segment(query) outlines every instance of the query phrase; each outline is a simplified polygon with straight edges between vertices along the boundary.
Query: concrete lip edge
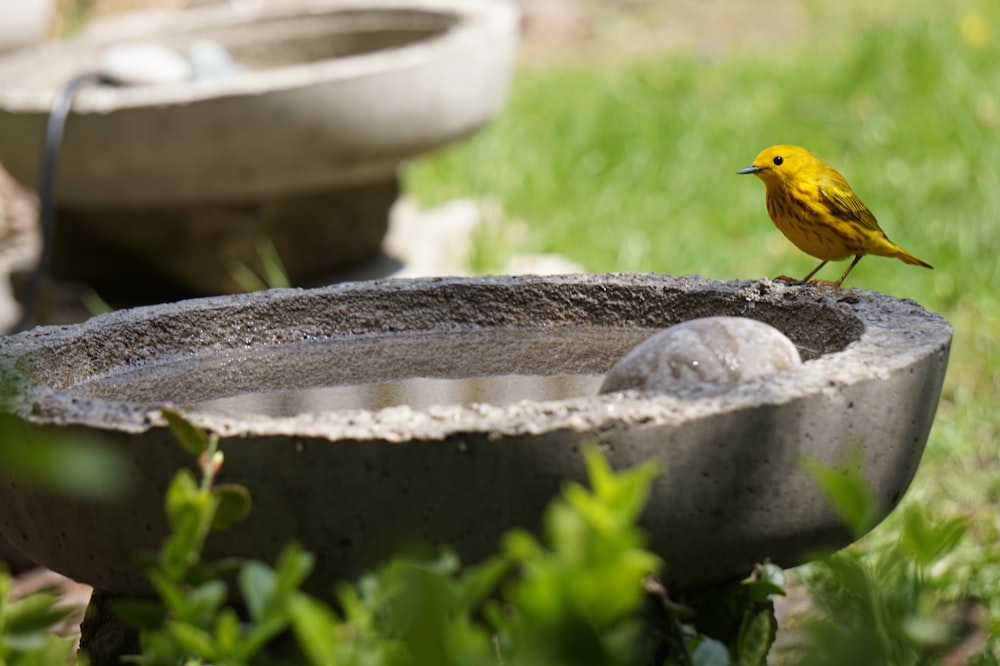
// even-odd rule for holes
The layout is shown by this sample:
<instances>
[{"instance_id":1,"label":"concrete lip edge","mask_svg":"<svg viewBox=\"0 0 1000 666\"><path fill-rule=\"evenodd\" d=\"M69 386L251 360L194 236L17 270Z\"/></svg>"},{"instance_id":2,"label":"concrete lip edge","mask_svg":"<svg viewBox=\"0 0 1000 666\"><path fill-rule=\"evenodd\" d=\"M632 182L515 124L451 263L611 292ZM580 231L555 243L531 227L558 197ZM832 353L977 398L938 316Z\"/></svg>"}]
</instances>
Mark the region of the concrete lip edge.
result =
<instances>
[{"instance_id":1,"label":"concrete lip edge","mask_svg":"<svg viewBox=\"0 0 1000 666\"><path fill-rule=\"evenodd\" d=\"M441 439L468 431L515 435L569 428L582 431L604 428L612 422L672 426L680 421L765 404L779 404L831 389L831 376L841 385L880 378L950 344L950 327L940 318L912 304L879 294L852 290L852 305L845 312L861 314L866 329L858 340L842 351L812 360L797 369L738 385L712 397L688 399L631 392L532 404L466 407L450 405L420 410L396 408L376 412L350 411L277 418L250 415L233 418L224 415L192 411L190 416L198 425L228 437L272 434L314 436L344 439L403 441L411 439ZM280 290L238 297L195 299L164 307L141 308L95 318L76 329L44 330L24 334L0 348L4 357L30 356L33 346L72 345L87 336L101 336L101 331L138 325L155 312L161 321L184 316L186 312L224 307L249 312L258 304L269 302L280 307L307 307L312 296L367 293L402 290L435 290L447 285L476 283L506 288L527 285L561 284L568 286L592 287L617 282L637 288L679 287L683 290L722 289L735 299L760 300L760 289L766 290L764 298L783 297L798 289L769 281L721 283L698 279L625 274L609 276L568 276L556 278L461 278L401 280L346 284L311 290ZM30 409L19 408L30 420L47 421L28 415L49 414L54 421L141 432L163 424L149 409L130 409L128 404L67 394L59 389L28 379ZM812 292L814 303L833 308L845 294ZM92 412L104 408L123 420L115 423L102 418L91 420ZM881 325L884 319L892 320L892 326ZM355 331L375 334L379 331Z\"/></svg>"},{"instance_id":2,"label":"concrete lip edge","mask_svg":"<svg viewBox=\"0 0 1000 666\"><path fill-rule=\"evenodd\" d=\"M50 58L69 51L78 44L88 49L97 49L123 41L153 39L200 32L287 17L357 11L418 11L455 18L457 22L434 37L392 49L376 51L240 73L224 78L192 83L101 90L83 90L74 105L74 113L106 113L122 109L152 105L169 107L230 96L253 95L350 79L379 73L391 68L423 65L438 57L440 50L458 52L478 48L485 37L508 39L517 34L517 14L514 5L504 0L481 0L472 4L450 0L324 0L298 9L205 7L163 14L163 35L149 35L149 25L135 20L106 19L102 30L84 32L77 40L44 46L36 52L9 55L0 59L4 67L42 55ZM14 87L0 91L0 104L19 112L48 114L54 90L27 90Z\"/></svg>"}]
</instances>

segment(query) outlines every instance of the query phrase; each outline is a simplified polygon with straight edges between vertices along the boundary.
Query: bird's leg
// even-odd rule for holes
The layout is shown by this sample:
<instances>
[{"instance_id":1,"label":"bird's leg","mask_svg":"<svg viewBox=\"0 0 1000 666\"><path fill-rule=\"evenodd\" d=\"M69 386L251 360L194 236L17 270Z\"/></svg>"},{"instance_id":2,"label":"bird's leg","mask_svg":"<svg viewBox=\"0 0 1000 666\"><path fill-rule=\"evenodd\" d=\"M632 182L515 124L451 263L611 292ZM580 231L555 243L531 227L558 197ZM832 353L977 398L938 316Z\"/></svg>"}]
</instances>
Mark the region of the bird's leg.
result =
<instances>
[{"instance_id":1,"label":"bird's leg","mask_svg":"<svg viewBox=\"0 0 1000 666\"><path fill-rule=\"evenodd\" d=\"M775 276L774 281L794 283L797 284L807 283L828 261L824 261L801 280L785 275Z\"/></svg>"},{"instance_id":2,"label":"bird's leg","mask_svg":"<svg viewBox=\"0 0 1000 666\"><path fill-rule=\"evenodd\" d=\"M801 280L802 283L808 283L811 278L829 262L824 260L814 269Z\"/></svg>"},{"instance_id":3,"label":"bird's leg","mask_svg":"<svg viewBox=\"0 0 1000 666\"><path fill-rule=\"evenodd\" d=\"M857 254L849 266L842 275L839 280L834 283L839 288L847 276L858 263L862 257L862 254Z\"/></svg>"}]
</instances>

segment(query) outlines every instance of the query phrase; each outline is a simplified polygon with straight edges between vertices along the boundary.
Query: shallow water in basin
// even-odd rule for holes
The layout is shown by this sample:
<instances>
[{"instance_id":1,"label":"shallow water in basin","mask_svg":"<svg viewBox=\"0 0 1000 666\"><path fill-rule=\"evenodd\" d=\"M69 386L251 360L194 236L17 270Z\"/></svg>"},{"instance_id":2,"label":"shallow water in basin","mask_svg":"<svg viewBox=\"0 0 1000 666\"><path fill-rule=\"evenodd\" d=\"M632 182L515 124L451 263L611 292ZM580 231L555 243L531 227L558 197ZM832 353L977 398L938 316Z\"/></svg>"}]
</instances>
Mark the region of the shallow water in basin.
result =
<instances>
[{"instance_id":1,"label":"shallow water in basin","mask_svg":"<svg viewBox=\"0 0 1000 666\"><path fill-rule=\"evenodd\" d=\"M70 390L81 395L148 405L171 403L213 411L288 416L309 412L351 409L377 409L404 404L419 409L430 406L481 403L500 405L526 400L556 400L596 394L605 374L623 354L657 330L565 327L535 328L514 327L473 330L373 334L317 340L252 345L234 349L218 349L167 358L140 366L115 368L77 383Z\"/></svg>"},{"instance_id":2,"label":"shallow water in basin","mask_svg":"<svg viewBox=\"0 0 1000 666\"><path fill-rule=\"evenodd\" d=\"M280 417L312 412L355 409L374 410L403 405L418 409L441 405L486 403L496 405L515 403L522 400L544 401L564 399L596 394L605 375L495 375L460 379L415 377L394 381L305 388L280 391L246 393L185 405L191 408L231 414L250 413Z\"/></svg>"}]
</instances>

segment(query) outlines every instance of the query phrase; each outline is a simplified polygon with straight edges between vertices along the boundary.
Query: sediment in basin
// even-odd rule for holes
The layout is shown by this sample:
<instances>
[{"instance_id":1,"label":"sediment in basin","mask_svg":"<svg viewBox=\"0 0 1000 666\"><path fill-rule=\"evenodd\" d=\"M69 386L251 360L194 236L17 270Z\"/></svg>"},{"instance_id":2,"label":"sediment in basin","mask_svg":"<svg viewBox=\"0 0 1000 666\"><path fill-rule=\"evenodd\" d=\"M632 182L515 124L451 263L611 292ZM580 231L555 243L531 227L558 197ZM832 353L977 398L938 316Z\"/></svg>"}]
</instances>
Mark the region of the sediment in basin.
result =
<instances>
[{"instance_id":1,"label":"sediment in basin","mask_svg":"<svg viewBox=\"0 0 1000 666\"><path fill-rule=\"evenodd\" d=\"M667 471L656 482L643 522L674 583L697 584L739 575L765 556L785 565L797 563L810 548L844 545L851 539L811 478L798 467L802 455L839 465L857 445L883 516L898 501L916 471L940 392L950 340L948 323L913 303L869 292L785 286L767 281L729 283L650 275L401 280L206 299L113 313L74 327L38 329L1 341L0 356L23 391L7 405L33 431L99 430L137 464L132 494L110 507L92 506L0 483L0 530L42 563L106 590L131 594L145 589L141 571L130 560L135 549L155 547L164 532L161 495L173 471L187 459L168 433L154 406L179 396L147 394L140 400L114 393L114 378L167 363L217 363L219 358L330 344L377 344L405 338L511 332L541 335L534 374L557 375L584 364L590 373L609 369L615 358L589 359L580 330L620 331L623 338L707 315L741 315L768 322L793 340L806 362L797 368L727 388L711 398L625 393L499 404L454 402L424 408L402 405L380 410L349 409L284 417L189 410L193 422L224 437L225 479L250 487L256 507L246 523L209 541L209 556L230 553L272 559L284 541L297 538L320 555L314 585L325 592L332 581L373 566L399 547L447 542L469 561L495 550L500 532L511 526L536 527L542 508L566 478L584 479L579 447L596 441L618 467L660 457ZM492 359L479 353L472 361L488 375L508 371L501 346ZM466 376L468 359L451 353L456 376ZM427 371L402 363L395 372L411 378Z\"/></svg>"}]
</instances>

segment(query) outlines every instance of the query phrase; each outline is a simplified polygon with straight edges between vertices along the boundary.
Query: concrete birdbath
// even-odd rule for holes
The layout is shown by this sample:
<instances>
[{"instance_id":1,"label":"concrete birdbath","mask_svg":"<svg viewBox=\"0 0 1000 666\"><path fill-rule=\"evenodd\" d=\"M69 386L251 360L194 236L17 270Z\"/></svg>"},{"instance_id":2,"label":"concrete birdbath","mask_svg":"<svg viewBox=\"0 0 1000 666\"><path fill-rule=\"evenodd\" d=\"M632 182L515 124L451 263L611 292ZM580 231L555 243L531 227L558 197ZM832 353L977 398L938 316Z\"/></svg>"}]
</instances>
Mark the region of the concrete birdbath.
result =
<instances>
[{"instance_id":1,"label":"concrete birdbath","mask_svg":"<svg viewBox=\"0 0 1000 666\"><path fill-rule=\"evenodd\" d=\"M226 49L237 69L207 78L131 86L93 85L80 90L67 123L60 174L59 205L53 271L57 278L85 282L108 293L155 292L209 294L242 291L229 275L233 264L259 265L258 240L273 242L295 284L369 257L379 248L398 189L397 170L402 162L467 136L488 122L505 102L517 47L518 17L513 4L499 0L326 0L289 7L243 3L179 11L143 13L97 24L78 38L0 59L0 161L21 183L38 188L44 126L56 92L77 73L107 70L105 58L114 46L148 41L182 55L210 44Z\"/></svg>"},{"instance_id":2,"label":"concrete birdbath","mask_svg":"<svg viewBox=\"0 0 1000 666\"><path fill-rule=\"evenodd\" d=\"M471 563L494 551L501 533L512 526L533 527L564 479L585 479L580 447L596 441L617 468L658 457L667 471L656 481L643 522L672 582L683 585L706 584L745 574L765 557L785 566L799 564L813 548L845 546L852 538L800 462L804 455L832 465L845 464L856 446L883 518L902 497L918 465L936 411L952 333L947 322L910 301L864 291L630 274L547 277L395 280L209 298L117 312L69 327L42 327L0 340L6 386L20 389L4 406L25 424L25 434L98 432L135 465L136 474L128 494L111 505L91 504L0 481L0 530L35 561L115 594L144 594L148 589L134 553L157 548L166 530L161 501L167 482L190 458L171 437L157 408L173 404L201 427L219 434L226 457L222 480L244 484L254 496L254 509L246 522L210 538L207 556L242 555L272 561L282 544L294 538L319 555L312 589L328 591L333 581L355 576L405 547L446 543ZM805 361L797 367L689 396L627 391L596 394L605 373L634 345L666 326L709 315L741 316L769 323L790 338Z\"/></svg>"}]
</instances>

